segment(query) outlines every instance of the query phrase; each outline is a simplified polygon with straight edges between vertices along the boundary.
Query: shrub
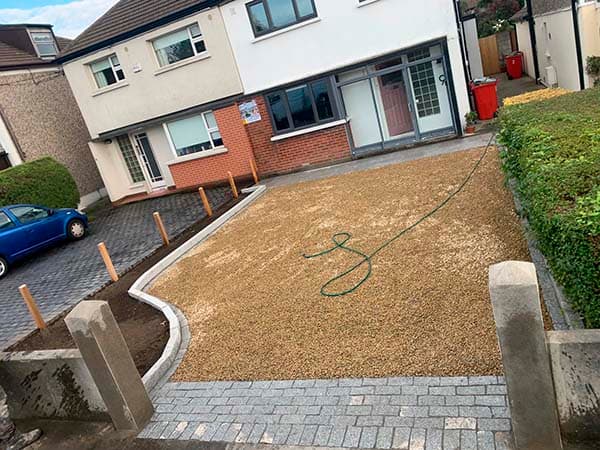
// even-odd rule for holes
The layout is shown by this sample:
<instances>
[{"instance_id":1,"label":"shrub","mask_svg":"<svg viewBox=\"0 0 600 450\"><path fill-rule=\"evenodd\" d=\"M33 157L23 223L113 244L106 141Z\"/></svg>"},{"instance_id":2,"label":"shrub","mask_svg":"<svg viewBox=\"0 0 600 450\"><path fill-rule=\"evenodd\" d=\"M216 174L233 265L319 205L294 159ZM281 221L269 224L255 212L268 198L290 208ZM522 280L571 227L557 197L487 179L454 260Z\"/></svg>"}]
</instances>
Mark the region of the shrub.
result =
<instances>
[{"instance_id":1,"label":"shrub","mask_svg":"<svg viewBox=\"0 0 600 450\"><path fill-rule=\"evenodd\" d=\"M0 205L21 204L37 204L53 208L69 207L73 208L77 207L80 197L74 179L65 167L51 158L48 157L19 165L0 172Z\"/></svg>"},{"instance_id":2,"label":"shrub","mask_svg":"<svg viewBox=\"0 0 600 450\"><path fill-rule=\"evenodd\" d=\"M505 107L500 114L500 142L506 147L502 154L505 168L510 175L516 179L517 187L532 228L556 278L563 286L574 307L582 314L587 327L600 327L600 107L600 89L592 89L545 100Z\"/></svg>"},{"instance_id":3,"label":"shrub","mask_svg":"<svg viewBox=\"0 0 600 450\"><path fill-rule=\"evenodd\" d=\"M600 56L588 56L586 63L586 71L594 80L594 86L600 86Z\"/></svg>"}]
</instances>

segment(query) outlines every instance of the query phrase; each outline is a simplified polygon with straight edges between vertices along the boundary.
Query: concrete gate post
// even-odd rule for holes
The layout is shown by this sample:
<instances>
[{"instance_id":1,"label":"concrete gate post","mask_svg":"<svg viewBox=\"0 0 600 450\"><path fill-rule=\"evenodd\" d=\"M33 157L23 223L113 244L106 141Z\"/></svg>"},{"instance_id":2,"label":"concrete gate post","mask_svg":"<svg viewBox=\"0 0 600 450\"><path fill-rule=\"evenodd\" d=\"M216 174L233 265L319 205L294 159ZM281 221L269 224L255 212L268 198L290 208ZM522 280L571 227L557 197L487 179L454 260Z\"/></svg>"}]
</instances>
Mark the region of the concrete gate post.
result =
<instances>
[{"instance_id":1,"label":"concrete gate post","mask_svg":"<svg viewBox=\"0 0 600 450\"><path fill-rule=\"evenodd\" d=\"M547 342L549 350L562 433L567 440L577 442L591 442L600 443L600 329L590 330L547 331Z\"/></svg>"},{"instance_id":2,"label":"concrete gate post","mask_svg":"<svg viewBox=\"0 0 600 450\"><path fill-rule=\"evenodd\" d=\"M82 356L97 387L117 430L141 430L149 421L153 413L153 407L121 332L107 302L99 301L83 301L74 308L65 319L66 324Z\"/></svg>"},{"instance_id":3,"label":"concrete gate post","mask_svg":"<svg viewBox=\"0 0 600 450\"><path fill-rule=\"evenodd\" d=\"M518 450L558 450L562 449L558 417L550 366L549 357L547 350L535 267L532 263L510 261L490 266L489 287L506 380L516 446Z\"/></svg>"}]
</instances>

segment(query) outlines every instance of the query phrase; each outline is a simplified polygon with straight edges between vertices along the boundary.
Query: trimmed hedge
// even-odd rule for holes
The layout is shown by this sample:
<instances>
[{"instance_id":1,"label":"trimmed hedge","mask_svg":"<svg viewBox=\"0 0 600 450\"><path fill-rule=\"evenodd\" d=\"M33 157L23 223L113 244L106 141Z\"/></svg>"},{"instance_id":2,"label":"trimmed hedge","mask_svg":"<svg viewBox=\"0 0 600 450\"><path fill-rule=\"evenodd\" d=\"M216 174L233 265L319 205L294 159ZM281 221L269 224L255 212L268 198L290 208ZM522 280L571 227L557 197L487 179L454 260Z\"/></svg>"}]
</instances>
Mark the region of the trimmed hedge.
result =
<instances>
[{"instance_id":1,"label":"trimmed hedge","mask_svg":"<svg viewBox=\"0 0 600 450\"><path fill-rule=\"evenodd\" d=\"M517 187L532 228L558 282L563 285L567 294L577 311L581 313L588 328L600 328L600 89L592 89L547 100L506 107L500 113L500 142L506 147L502 154L505 169L517 182Z\"/></svg>"},{"instance_id":2,"label":"trimmed hedge","mask_svg":"<svg viewBox=\"0 0 600 450\"><path fill-rule=\"evenodd\" d=\"M66 167L49 157L18 165L0 172L0 205L21 204L35 204L53 208L62 208L67 207L76 208L80 199L79 191L73 178Z\"/></svg>"}]
</instances>

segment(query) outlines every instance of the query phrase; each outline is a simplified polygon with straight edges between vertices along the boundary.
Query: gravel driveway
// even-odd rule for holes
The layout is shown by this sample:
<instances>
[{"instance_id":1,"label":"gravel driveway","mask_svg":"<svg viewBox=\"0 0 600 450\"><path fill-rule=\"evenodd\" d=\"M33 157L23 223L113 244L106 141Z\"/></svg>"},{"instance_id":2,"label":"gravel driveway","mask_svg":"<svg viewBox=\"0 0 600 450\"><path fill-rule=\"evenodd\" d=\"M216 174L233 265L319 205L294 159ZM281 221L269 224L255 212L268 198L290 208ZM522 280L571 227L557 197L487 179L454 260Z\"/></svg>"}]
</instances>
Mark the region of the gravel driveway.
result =
<instances>
[{"instance_id":1,"label":"gravel driveway","mask_svg":"<svg viewBox=\"0 0 600 450\"><path fill-rule=\"evenodd\" d=\"M34 329L32 320L18 291L18 286L24 283L28 285L45 319L49 321L83 299L99 290L110 280L97 249L98 242L105 242L118 272L123 273L161 246L162 242L153 220L152 213L159 210L170 237L177 235L205 216L199 197L196 193L181 193L114 208L99 214L91 224L89 235L82 241L65 243L34 256L14 267L4 279L0 280L0 349L4 349L24 336ZM220 188L207 191L214 210L230 200L229 189Z\"/></svg>"}]
</instances>

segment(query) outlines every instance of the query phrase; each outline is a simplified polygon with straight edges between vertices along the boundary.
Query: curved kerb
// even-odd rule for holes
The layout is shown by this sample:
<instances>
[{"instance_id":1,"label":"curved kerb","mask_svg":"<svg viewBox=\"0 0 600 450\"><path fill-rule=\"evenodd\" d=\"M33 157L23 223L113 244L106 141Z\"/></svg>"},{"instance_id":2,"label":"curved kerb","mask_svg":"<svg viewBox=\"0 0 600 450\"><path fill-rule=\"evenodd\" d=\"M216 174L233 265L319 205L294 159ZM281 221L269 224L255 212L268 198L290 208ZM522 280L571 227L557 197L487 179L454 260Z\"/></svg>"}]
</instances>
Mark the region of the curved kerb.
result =
<instances>
[{"instance_id":1,"label":"curved kerb","mask_svg":"<svg viewBox=\"0 0 600 450\"><path fill-rule=\"evenodd\" d=\"M182 346L183 338L183 324L178 315L177 309L165 301L143 291L166 270L181 259L192 249L204 241L230 220L245 209L258 198L265 193L267 188L263 185L257 185L242 191L251 194L218 218L212 223L161 260L136 280L127 293L137 300L147 304L162 312L169 323L169 339L160 358L146 373L142 379L147 391L151 392L172 368L178 358L178 354Z\"/></svg>"}]
</instances>

